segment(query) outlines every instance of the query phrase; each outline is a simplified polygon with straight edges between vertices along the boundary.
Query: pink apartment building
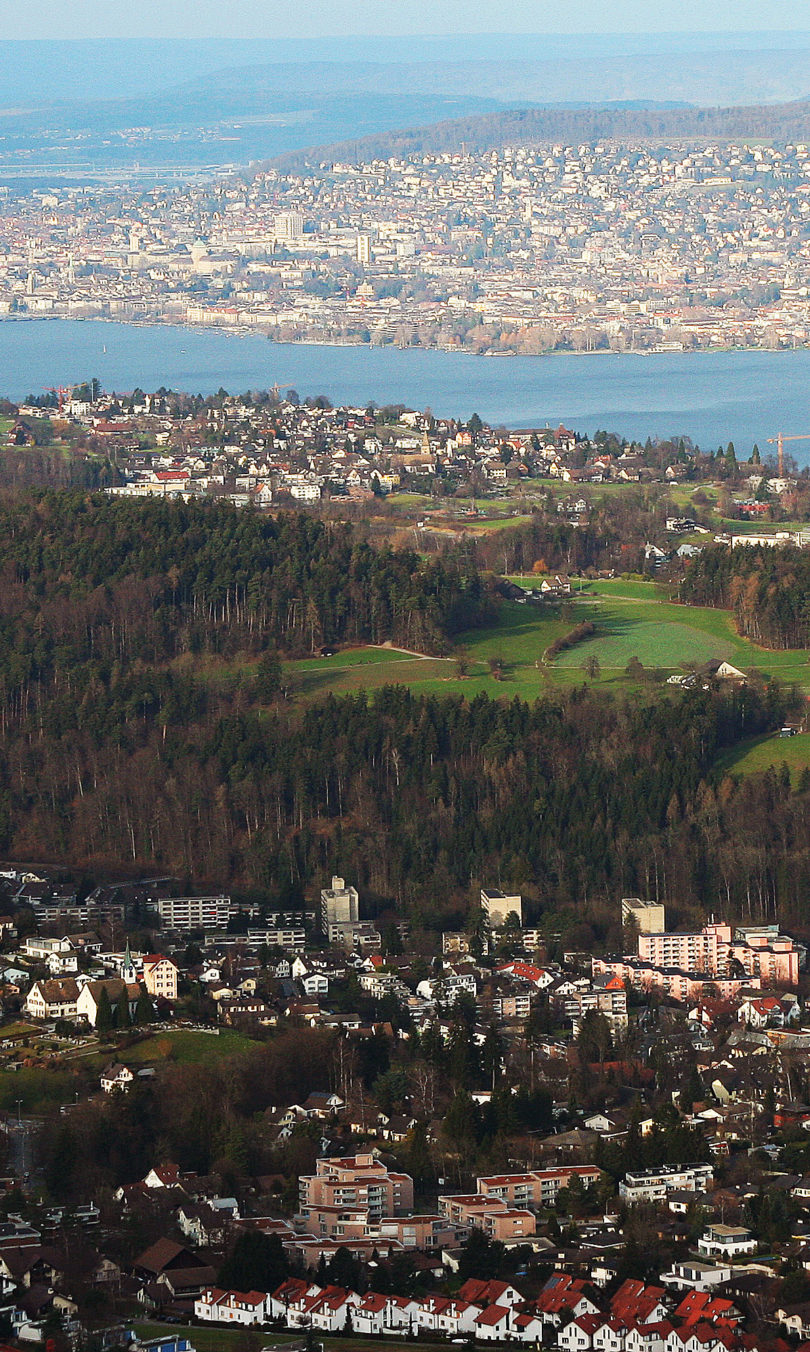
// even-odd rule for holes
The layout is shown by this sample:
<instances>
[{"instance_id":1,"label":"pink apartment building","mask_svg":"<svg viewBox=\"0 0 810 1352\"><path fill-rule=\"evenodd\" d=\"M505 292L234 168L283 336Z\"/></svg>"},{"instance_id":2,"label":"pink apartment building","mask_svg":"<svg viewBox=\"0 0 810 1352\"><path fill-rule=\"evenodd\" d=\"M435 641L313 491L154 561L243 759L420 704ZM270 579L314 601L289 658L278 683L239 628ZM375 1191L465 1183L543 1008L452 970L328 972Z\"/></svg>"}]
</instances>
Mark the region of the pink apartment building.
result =
<instances>
[{"instance_id":1,"label":"pink apartment building","mask_svg":"<svg viewBox=\"0 0 810 1352\"><path fill-rule=\"evenodd\" d=\"M305 1217L317 1209L336 1208L349 1212L361 1210L367 1213L370 1222L412 1210L414 1193L412 1178L408 1174L391 1172L372 1153L359 1153L353 1156L318 1159L316 1163L316 1174L299 1178L299 1211Z\"/></svg>"},{"instance_id":2,"label":"pink apartment building","mask_svg":"<svg viewBox=\"0 0 810 1352\"><path fill-rule=\"evenodd\" d=\"M698 933L638 934L638 958L656 967L668 968L676 967L688 973L713 978L739 975L756 976L769 984L796 985L799 973L799 951L791 938L779 933L778 926L741 927L733 931L729 923L711 922Z\"/></svg>"},{"instance_id":3,"label":"pink apartment building","mask_svg":"<svg viewBox=\"0 0 810 1352\"><path fill-rule=\"evenodd\" d=\"M638 935L638 956L615 959L593 959L593 975L618 977L642 988L657 986L672 998L683 1001L700 998L705 983L711 982L723 998L734 998L743 987L794 986L798 983L801 951L792 938L780 933L777 925L733 927L727 923L711 921L700 932L680 933L642 933Z\"/></svg>"}]
</instances>

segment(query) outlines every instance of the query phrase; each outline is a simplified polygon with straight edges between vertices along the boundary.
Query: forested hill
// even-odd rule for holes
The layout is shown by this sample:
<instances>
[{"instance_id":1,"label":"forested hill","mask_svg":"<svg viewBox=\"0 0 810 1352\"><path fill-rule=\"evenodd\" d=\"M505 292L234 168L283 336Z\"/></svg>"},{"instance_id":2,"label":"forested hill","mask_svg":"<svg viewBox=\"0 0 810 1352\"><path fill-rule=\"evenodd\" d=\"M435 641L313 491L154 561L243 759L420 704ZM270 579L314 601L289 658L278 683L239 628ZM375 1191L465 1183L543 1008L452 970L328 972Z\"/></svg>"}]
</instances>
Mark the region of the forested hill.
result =
<instances>
[{"instance_id":1,"label":"forested hill","mask_svg":"<svg viewBox=\"0 0 810 1352\"><path fill-rule=\"evenodd\" d=\"M810 141L810 99L781 104L715 108L667 107L629 108L610 104L575 107L518 108L443 121L425 127L404 129L289 153L272 161L272 167L285 171L296 170L306 165L334 161L354 163L420 154L456 152L463 143L472 154L511 145L528 146L556 141L565 144L590 144L602 140L732 140L756 137L784 141Z\"/></svg>"},{"instance_id":2,"label":"forested hill","mask_svg":"<svg viewBox=\"0 0 810 1352\"><path fill-rule=\"evenodd\" d=\"M50 493L0 504L0 672L7 690L23 679L38 679L85 662L164 662L185 651L260 651L270 646L288 654L306 653L323 644L391 641L424 651L439 651L453 632L483 623L493 611L476 568L460 552L425 562L414 552L373 549L358 538L350 526L323 522L302 514L282 513L277 519L225 505L118 500L100 495Z\"/></svg>"},{"instance_id":3,"label":"forested hill","mask_svg":"<svg viewBox=\"0 0 810 1352\"><path fill-rule=\"evenodd\" d=\"M785 709L777 692L688 692L667 702L614 701L584 689L552 695L531 705L476 696L420 697L401 687L325 701L302 710L283 704L268 712L251 707L249 687L222 697L193 674L132 672L77 692L61 684L47 703L7 722L0 761L0 848L11 857L165 870L198 882L255 888L270 903L291 887L312 893L334 872L352 879L363 892L433 928L458 924L473 888L487 878L530 891L540 912L568 911L582 920L599 905L614 914L616 897L659 891L689 904L720 894L740 913L799 915L810 884L810 792L804 780L796 791L774 777L717 790L713 768L720 749L779 724Z\"/></svg>"},{"instance_id":4,"label":"forested hill","mask_svg":"<svg viewBox=\"0 0 810 1352\"><path fill-rule=\"evenodd\" d=\"M681 598L689 603L732 610L740 633L762 645L778 649L810 648L810 553L790 546L784 548L742 545L730 550L726 546L719 545L706 548L691 562L681 588Z\"/></svg>"}]
</instances>

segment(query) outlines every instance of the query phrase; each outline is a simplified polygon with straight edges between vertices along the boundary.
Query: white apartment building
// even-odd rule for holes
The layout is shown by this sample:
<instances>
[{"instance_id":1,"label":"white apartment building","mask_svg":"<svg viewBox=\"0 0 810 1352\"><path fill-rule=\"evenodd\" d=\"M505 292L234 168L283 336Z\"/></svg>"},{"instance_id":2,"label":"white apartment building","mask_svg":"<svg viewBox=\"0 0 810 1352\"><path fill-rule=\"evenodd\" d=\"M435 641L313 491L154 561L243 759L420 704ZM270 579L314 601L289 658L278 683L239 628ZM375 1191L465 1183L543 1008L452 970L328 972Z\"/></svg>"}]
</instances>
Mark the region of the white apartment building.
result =
<instances>
[{"instance_id":1,"label":"white apartment building","mask_svg":"<svg viewBox=\"0 0 810 1352\"><path fill-rule=\"evenodd\" d=\"M481 906L492 929L499 929L504 927L507 917L514 913L522 926L522 894L506 894L498 889L490 889L482 888L480 895Z\"/></svg>"},{"instance_id":2,"label":"white apartment building","mask_svg":"<svg viewBox=\"0 0 810 1352\"><path fill-rule=\"evenodd\" d=\"M321 889L321 926L323 933L332 941L332 928L339 929L344 926L356 924L359 920L359 894L353 886L346 886L343 877L333 876L330 888Z\"/></svg>"},{"instance_id":3,"label":"white apartment building","mask_svg":"<svg viewBox=\"0 0 810 1352\"><path fill-rule=\"evenodd\" d=\"M621 899L621 917L623 926L630 921L634 922L638 933L661 933L666 929L665 908L663 904L631 897Z\"/></svg>"},{"instance_id":4,"label":"white apartment building","mask_svg":"<svg viewBox=\"0 0 810 1352\"><path fill-rule=\"evenodd\" d=\"M223 894L215 896L168 898L161 898L152 903L152 907L157 913L164 928L183 930L226 928L232 909L231 897Z\"/></svg>"},{"instance_id":5,"label":"white apartment building","mask_svg":"<svg viewBox=\"0 0 810 1352\"><path fill-rule=\"evenodd\" d=\"M678 1190L694 1192L706 1191L713 1181L713 1167L708 1164L681 1165L663 1166L657 1169L627 1173L624 1180L619 1183L619 1197L630 1203L662 1200L669 1191Z\"/></svg>"}]
</instances>

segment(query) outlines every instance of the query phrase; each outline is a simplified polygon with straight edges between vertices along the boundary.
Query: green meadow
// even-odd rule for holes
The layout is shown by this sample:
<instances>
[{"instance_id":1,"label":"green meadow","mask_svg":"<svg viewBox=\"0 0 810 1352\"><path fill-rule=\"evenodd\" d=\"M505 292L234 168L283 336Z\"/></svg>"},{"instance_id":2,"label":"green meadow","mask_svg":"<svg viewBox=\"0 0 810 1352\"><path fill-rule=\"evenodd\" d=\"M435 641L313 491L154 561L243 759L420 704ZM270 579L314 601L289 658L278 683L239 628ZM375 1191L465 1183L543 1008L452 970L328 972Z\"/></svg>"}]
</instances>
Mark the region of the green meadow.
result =
<instances>
[{"instance_id":1,"label":"green meadow","mask_svg":"<svg viewBox=\"0 0 810 1352\"><path fill-rule=\"evenodd\" d=\"M482 690L494 696L533 698L555 686L582 683L591 657L598 663L598 674L592 678L595 684L626 687L632 684L625 670L632 657L664 678L713 659L726 660L746 672L756 671L810 692L810 655L804 651L769 651L737 635L729 612L677 604L654 582L617 579L585 584L563 607L559 604L537 607L515 602L503 603L496 625L457 636L450 657L418 657L392 649L364 648L340 651L332 657L285 663L285 668L297 694L304 699L398 683L424 693L459 691L471 696ZM585 619L595 623L597 633L547 663L542 661L548 645Z\"/></svg>"},{"instance_id":2,"label":"green meadow","mask_svg":"<svg viewBox=\"0 0 810 1352\"><path fill-rule=\"evenodd\" d=\"M786 765L794 788L803 770L810 770L810 733L802 733L789 738L783 738L776 733L748 740L724 755L718 763L718 769L725 773L742 776L762 773L770 769L778 771Z\"/></svg>"}]
</instances>

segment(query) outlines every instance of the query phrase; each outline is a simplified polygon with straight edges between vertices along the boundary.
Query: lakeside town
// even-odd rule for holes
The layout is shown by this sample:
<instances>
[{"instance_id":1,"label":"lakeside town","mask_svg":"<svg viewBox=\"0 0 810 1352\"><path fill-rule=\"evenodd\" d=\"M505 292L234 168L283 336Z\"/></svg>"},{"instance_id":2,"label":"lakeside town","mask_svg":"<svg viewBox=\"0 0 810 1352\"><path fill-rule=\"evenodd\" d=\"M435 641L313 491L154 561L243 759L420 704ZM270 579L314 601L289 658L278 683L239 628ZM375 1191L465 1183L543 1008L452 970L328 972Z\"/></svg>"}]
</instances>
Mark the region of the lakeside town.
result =
<instances>
[{"instance_id":1,"label":"lakeside town","mask_svg":"<svg viewBox=\"0 0 810 1352\"><path fill-rule=\"evenodd\" d=\"M577 948L534 924L524 896L482 886L463 929L428 935L392 913L372 916L353 884L337 877L295 908L275 912L221 895L178 895L171 881L102 882L83 895L65 874L7 865L0 874L4 1077L6 1165L0 1232L1 1319L24 1344L57 1338L67 1346L140 1344L167 1352L188 1352L205 1326L307 1335L527 1344L573 1351L603 1347L668 1352L788 1351L810 1335L810 1106L807 1102L806 946L774 924L709 920L697 929L671 928L669 908L657 901L622 898L612 931L620 956L603 958L583 931ZM69 1151L94 1122L144 1157L136 1122L166 1095L179 1107L176 1081L200 1094L218 1066L226 1102L199 1111L230 1119L241 1091L232 1081L248 1072L253 1116L202 1172L156 1146L139 1181L118 1182L100 1158L82 1173Z\"/></svg>"},{"instance_id":2,"label":"lakeside town","mask_svg":"<svg viewBox=\"0 0 810 1352\"><path fill-rule=\"evenodd\" d=\"M302 398L294 389L204 398L166 390L107 393L96 380L34 396L19 405L4 400L0 450L8 483L49 483L64 456L89 483L119 498L221 501L266 511L292 506L325 510L371 521L388 512L388 527L411 526L425 545L435 544L489 516L524 519L527 512L549 511L582 526L587 523L593 490L635 487L659 495L657 515L646 523L649 539L638 541L649 566L692 558L706 542L807 545L810 537L801 524L810 518L810 483L780 439L776 453L768 446L735 450L733 444L701 451L687 436L642 444L605 431L590 438L562 425L512 429L491 426L474 413L466 422L397 406L333 407L324 396Z\"/></svg>"},{"instance_id":3,"label":"lakeside town","mask_svg":"<svg viewBox=\"0 0 810 1352\"><path fill-rule=\"evenodd\" d=\"M163 186L144 193L128 188L0 189L0 314L145 321L246 330L284 341L390 344L498 354L557 350L674 351L708 347L792 348L810 342L810 149L803 144L725 143L710 145L605 142L419 155L365 163L326 163L298 172L266 168L212 185Z\"/></svg>"}]
</instances>

